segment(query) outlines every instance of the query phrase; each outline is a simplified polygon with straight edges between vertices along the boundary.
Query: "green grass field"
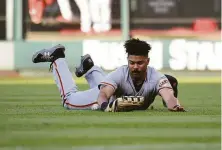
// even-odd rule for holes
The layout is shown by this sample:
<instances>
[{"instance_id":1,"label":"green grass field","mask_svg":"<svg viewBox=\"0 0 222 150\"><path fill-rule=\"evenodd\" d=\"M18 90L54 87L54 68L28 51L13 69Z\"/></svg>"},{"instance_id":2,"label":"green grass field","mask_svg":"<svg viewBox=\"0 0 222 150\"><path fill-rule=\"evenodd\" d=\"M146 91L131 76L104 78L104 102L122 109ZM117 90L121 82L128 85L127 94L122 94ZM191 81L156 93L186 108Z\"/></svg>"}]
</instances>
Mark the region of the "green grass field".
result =
<instances>
[{"instance_id":1,"label":"green grass field","mask_svg":"<svg viewBox=\"0 0 222 150\"><path fill-rule=\"evenodd\" d=\"M199 81L195 79L183 79L179 86L179 99L188 111L185 113L168 112L162 105L160 98L157 98L153 105L154 109L141 112L113 113L107 113L96 111L72 111L64 109L60 103L60 97L57 88L53 83L53 79L37 79L19 78L17 79L0 79L0 150L10 150L14 149L23 150L33 149L50 150L58 149L105 150L103 149L113 150L121 149L130 150L134 149L139 150L148 150L146 149L158 150L221 150L221 137L221 103L220 99L221 89L220 79L204 80ZM80 90L87 89L87 85L83 79L77 81ZM196 83L190 83L191 81Z\"/></svg>"}]
</instances>

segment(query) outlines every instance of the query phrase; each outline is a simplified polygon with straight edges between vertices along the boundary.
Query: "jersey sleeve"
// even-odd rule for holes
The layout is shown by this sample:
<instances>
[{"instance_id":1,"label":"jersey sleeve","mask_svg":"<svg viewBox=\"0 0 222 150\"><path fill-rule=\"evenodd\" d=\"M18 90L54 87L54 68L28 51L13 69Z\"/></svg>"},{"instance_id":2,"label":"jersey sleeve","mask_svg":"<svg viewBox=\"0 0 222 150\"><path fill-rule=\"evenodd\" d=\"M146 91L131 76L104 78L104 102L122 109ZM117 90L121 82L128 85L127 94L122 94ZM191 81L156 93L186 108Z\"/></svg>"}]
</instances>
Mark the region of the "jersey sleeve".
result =
<instances>
[{"instance_id":1,"label":"jersey sleeve","mask_svg":"<svg viewBox=\"0 0 222 150\"><path fill-rule=\"evenodd\" d=\"M156 80L156 90L159 94L159 90L163 89L164 88L168 88L172 89L172 87L169 81L165 75L159 72L157 72L156 77L157 77Z\"/></svg>"},{"instance_id":2,"label":"jersey sleeve","mask_svg":"<svg viewBox=\"0 0 222 150\"><path fill-rule=\"evenodd\" d=\"M119 84L120 86L120 83L122 79L121 79L123 76L123 74L121 70L119 69L116 70L108 74L102 82L100 82L100 84L98 86L99 90L102 86L111 86L115 91L117 88Z\"/></svg>"},{"instance_id":3,"label":"jersey sleeve","mask_svg":"<svg viewBox=\"0 0 222 150\"><path fill-rule=\"evenodd\" d=\"M166 76L163 75L157 82L156 90L159 92L159 90L160 90L164 88L171 88L172 90L172 87L169 81L166 77Z\"/></svg>"}]
</instances>

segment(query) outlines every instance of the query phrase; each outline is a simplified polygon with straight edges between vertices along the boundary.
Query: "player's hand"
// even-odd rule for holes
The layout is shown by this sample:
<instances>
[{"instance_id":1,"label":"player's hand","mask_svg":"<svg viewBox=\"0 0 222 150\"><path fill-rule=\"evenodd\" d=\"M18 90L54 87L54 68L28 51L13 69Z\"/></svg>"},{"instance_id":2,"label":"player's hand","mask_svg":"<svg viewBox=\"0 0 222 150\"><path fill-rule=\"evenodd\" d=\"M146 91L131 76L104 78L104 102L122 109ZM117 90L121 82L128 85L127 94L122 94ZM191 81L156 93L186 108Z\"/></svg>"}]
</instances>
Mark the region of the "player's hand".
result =
<instances>
[{"instance_id":1,"label":"player's hand","mask_svg":"<svg viewBox=\"0 0 222 150\"><path fill-rule=\"evenodd\" d=\"M91 110L99 110L100 108L98 104L96 104L98 103L94 104L91 106Z\"/></svg>"},{"instance_id":2,"label":"player's hand","mask_svg":"<svg viewBox=\"0 0 222 150\"><path fill-rule=\"evenodd\" d=\"M173 109L168 108L169 111L178 112L186 112L186 110L184 109L185 108L179 105L177 105L172 108Z\"/></svg>"}]
</instances>

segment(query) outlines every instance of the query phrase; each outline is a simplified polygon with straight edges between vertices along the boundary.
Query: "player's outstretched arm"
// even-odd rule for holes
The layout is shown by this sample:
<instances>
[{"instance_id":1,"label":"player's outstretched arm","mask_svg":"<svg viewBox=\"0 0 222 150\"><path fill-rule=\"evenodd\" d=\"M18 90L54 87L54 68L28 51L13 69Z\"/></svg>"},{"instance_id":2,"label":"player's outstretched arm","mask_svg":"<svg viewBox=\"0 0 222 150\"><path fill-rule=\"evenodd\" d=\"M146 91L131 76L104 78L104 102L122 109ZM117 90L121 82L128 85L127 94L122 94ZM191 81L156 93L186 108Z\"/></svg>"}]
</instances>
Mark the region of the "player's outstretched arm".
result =
<instances>
[{"instance_id":1,"label":"player's outstretched arm","mask_svg":"<svg viewBox=\"0 0 222 150\"><path fill-rule=\"evenodd\" d=\"M179 101L175 96L174 98L173 90L169 88L163 88L161 89L160 89L159 93L164 100L167 104L168 110L173 111L183 111L183 112L185 111L183 107L180 105Z\"/></svg>"},{"instance_id":2,"label":"player's outstretched arm","mask_svg":"<svg viewBox=\"0 0 222 150\"><path fill-rule=\"evenodd\" d=\"M105 85L100 88L100 92L97 100L98 104L99 104L102 111L105 111L109 103L108 102L108 101L113 94L114 94L115 90L110 86Z\"/></svg>"}]
</instances>

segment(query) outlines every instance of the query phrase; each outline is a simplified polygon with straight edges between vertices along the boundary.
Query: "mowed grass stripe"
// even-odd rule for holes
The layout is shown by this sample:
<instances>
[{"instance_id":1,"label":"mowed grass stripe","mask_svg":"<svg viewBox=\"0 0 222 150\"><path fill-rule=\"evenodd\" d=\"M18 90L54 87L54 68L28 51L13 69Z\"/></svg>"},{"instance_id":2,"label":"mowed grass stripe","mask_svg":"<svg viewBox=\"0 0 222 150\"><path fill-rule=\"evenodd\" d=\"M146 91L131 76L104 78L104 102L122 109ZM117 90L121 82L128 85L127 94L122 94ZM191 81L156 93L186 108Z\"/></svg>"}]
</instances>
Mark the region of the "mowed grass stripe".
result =
<instances>
[{"instance_id":1,"label":"mowed grass stripe","mask_svg":"<svg viewBox=\"0 0 222 150\"><path fill-rule=\"evenodd\" d=\"M39 100L39 101L35 99L37 101L32 101L32 99L30 99L22 100L22 105L24 106L28 105L32 105L33 107L39 105L43 104L46 105L53 105L51 106L55 105L59 105L59 102L61 102L61 100L54 98L47 98L47 100L43 99L45 100ZM0 106L1 104L4 105L9 105L13 106L14 105L18 106L21 105L21 100L20 102L18 98L18 100L12 100L8 99L10 100L7 99L7 101L0 101ZM57 103L56 101L57 99Z\"/></svg>"},{"instance_id":2,"label":"mowed grass stripe","mask_svg":"<svg viewBox=\"0 0 222 150\"><path fill-rule=\"evenodd\" d=\"M114 136L116 137L110 137L104 138L106 137L100 138L101 137L95 138L91 138L87 136L83 137L77 137L75 138L67 136L61 137L63 138L57 137L52 137L48 136L48 138L46 137L34 137L34 136L26 138L22 135L21 134L21 138L15 138L10 140L6 139L2 139L0 142L1 147L16 146L30 146L34 147L43 146L71 146L102 145L120 145L131 144L129 145L136 144L146 144L151 143L149 144L158 143L156 144L164 143L168 144L169 143L174 143L174 144L178 143L182 143L187 144L195 142L196 143L218 144L220 143L220 138L216 136L206 137L202 136L196 137L159 137L129 136L131 137L125 136L118 136L118 134Z\"/></svg>"},{"instance_id":3,"label":"mowed grass stripe","mask_svg":"<svg viewBox=\"0 0 222 150\"><path fill-rule=\"evenodd\" d=\"M110 145L104 146L100 145L94 146L96 145L82 146L64 146L62 147L58 146L56 147L52 145L51 147L43 147L39 146L35 148L30 147L18 146L16 148L8 147L0 148L0 150L12 150L16 149L23 150L31 150L29 149L36 150L40 150L38 149L45 150L73 150L71 149L80 150L105 150L145 150L149 149L156 150L179 150L177 149L184 150L215 150L215 149L219 150L220 148L220 144L215 144L197 143L176 143L166 144L168 143L161 144L163 143L159 143L157 144L137 144L119 145Z\"/></svg>"},{"instance_id":4,"label":"mowed grass stripe","mask_svg":"<svg viewBox=\"0 0 222 150\"><path fill-rule=\"evenodd\" d=\"M174 123L191 123L196 122L203 123L207 122L216 123L220 123L220 116L174 116L173 117L173 113L170 113L172 116L146 116L146 113L144 113L144 116L137 115L135 112L133 117L131 112L131 116L126 116L123 114L110 114L112 115L106 114L105 113L104 117L102 113L93 113L92 111L91 116L84 116L84 115L79 113L79 114L67 116L66 114L63 114L62 118L58 117L57 115L53 116L47 116L49 117L35 115L35 117L31 116L24 116L24 117L16 115L13 117L8 117L7 121L10 121L7 123L20 122L43 123L47 123L51 124L56 123L72 124L79 123L85 124L90 123L108 123L112 124L124 122L122 123L133 123L131 122L138 123L169 123L167 122ZM3 122L0 123L1 125Z\"/></svg>"},{"instance_id":5,"label":"mowed grass stripe","mask_svg":"<svg viewBox=\"0 0 222 150\"><path fill-rule=\"evenodd\" d=\"M24 150L31 150L29 149L36 150L40 150L38 149L45 150L69 150L73 149L78 150L105 150L103 149L110 150L145 150L149 149L156 150L179 150L177 149L184 150L215 150L215 149L219 150L220 148L220 144L215 144L197 143L188 143L190 144L178 143L174 144L174 143L169 144L165 143L164 144L160 143L158 144L140 144L116 145L112 145L102 146L98 145L98 146L93 145L85 146L72 146L68 147L68 146L61 147L57 146L58 147L53 146L49 147L42 147L40 146L36 148L25 147L21 146L15 147L17 148L15 149ZM0 150L14 150L15 148L7 147L3 147L5 148L0 148Z\"/></svg>"},{"instance_id":6,"label":"mowed grass stripe","mask_svg":"<svg viewBox=\"0 0 222 150\"><path fill-rule=\"evenodd\" d=\"M11 84L15 85L16 84L27 84L25 85L32 84L55 84L55 80L54 82L53 78L9 78L0 78L0 84ZM206 77L198 77L192 76L194 77L177 77L179 83L220 83L221 79L221 77L220 76ZM75 82L78 84L85 84L87 83L85 79L86 78L75 78Z\"/></svg>"},{"instance_id":7,"label":"mowed grass stripe","mask_svg":"<svg viewBox=\"0 0 222 150\"><path fill-rule=\"evenodd\" d=\"M58 128L63 129L68 129L72 130L76 128L99 128L97 129L104 128L111 128L116 129L121 128L119 129L134 128L144 128L148 129L153 128L164 128L168 129L175 128L187 128L208 129L212 128L213 129L220 129L220 122L213 122L215 123L209 122L189 122L191 123L180 122L174 123L176 122L151 122L147 123L141 122L132 122L124 123L118 122L114 124L106 123L107 122L95 123L89 123L91 122L85 123L74 123L76 122L65 123L61 122L57 123L49 123L45 122L41 123L26 121L27 122L23 122L19 121L21 122L7 122L0 124L0 128L3 130L2 133L5 133L13 131L30 131L38 129L52 131Z\"/></svg>"},{"instance_id":8,"label":"mowed grass stripe","mask_svg":"<svg viewBox=\"0 0 222 150\"><path fill-rule=\"evenodd\" d=\"M0 101L0 103L4 103L9 102L7 103L15 101L16 102L21 102L18 100L22 100L23 102L26 101L36 100L36 99L48 101L48 100L60 100L60 99L59 95L55 96L57 95L48 95L50 94L46 95L42 95L42 92L41 95L38 95L41 93L34 95L27 95L24 99L24 96L23 95L17 96L19 95L15 96L1 96L1 99L7 99L7 101ZM57 101L53 101L55 102Z\"/></svg>"},{"instance_id":9,"label":"mowed grass stripe","mask_svg":"<svg viewBox=\"0 0 222 150\"><path fill-rule=\"evenodd\" d=\"M211 107L207 108L199 107L191 107L189 106L188 112L184 113L180 112L170 112L166 109L168 108L163 108L163 106L157 108L153 110L149 109L145 111L142 112L136 111L128 113L123 113L105 114L102 112L95 112L87 113L80 111L76 113L76 111L71 110L67 110L60 105L56 104L52 105L53 104L47 105L47 102L46 105L42 104L36 104L34 107L32 104L28 105L10 105L6 104L6 105L0 107L4 112L0 112L1 115L0 118L4 117L8 117L7 118L16 116L20 115L20 118L32 118L32 116L41 116L39 117L48 116L54 117L59 116L61 117L66 116L72 116L72 117L76 116L80 116L83 117L80 115L88 116L95 115L111 117L112 116L130 116L134 115L139 117L140 116L147 116L147 118L151 116L172 116L177 115L181 117L185 116L189 116L193 115L198 116L209 116L213 115L214 116L218 116L220 113L220 108L218 107Z\"/></svg>"},{"instance_id":10,"label":"mowed grass stripe","mask_svg":"<svg viewBox=\"0 0 222 150\"><path fill-rule=\"evenodd\" d=\"M108 127L99 128L99 135L98 132L98 128L90 127L86 128L73 128L72 130L68 129L62 129L59 131L53 132L53 130L42 130L44 129L29 131L24 130L22 131L15 131L11 132L3 133L4 139L10 138L35 138L39 137L43 138L56 137L64 138L68 137L77 138L85 137L90 138L115 138L118 134L119 138L120 136L125 137L151 137L155 138L160 137L158 138L165 137L216 137L220 138L220 129L206 128L202 129L196 128L188 128L190 129L184 128L154 128L156 127L150 128L128 128L130 127L122 128L106 128ZM181 133L179 134L172 134L174 133Z\"/></svg>"}]
</instances>

